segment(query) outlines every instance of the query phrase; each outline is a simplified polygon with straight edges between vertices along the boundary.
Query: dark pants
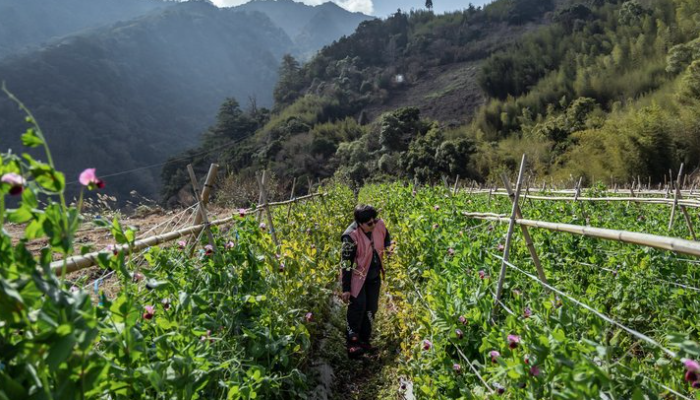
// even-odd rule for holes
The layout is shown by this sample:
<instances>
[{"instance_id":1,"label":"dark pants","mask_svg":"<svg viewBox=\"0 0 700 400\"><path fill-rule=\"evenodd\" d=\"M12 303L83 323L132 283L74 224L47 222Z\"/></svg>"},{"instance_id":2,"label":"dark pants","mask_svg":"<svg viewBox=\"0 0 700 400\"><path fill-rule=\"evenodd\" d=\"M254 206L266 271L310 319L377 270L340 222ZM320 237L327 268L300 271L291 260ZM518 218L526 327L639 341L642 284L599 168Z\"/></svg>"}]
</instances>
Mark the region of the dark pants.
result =
<instances>
[{"instance_id":1,"label":"dark pants","mask_svg":"<svg viewBox=\"0 0 700 400\"><path fill-rule=\"evenodd\" d=\"M378 309L378 304L381 282L381 277L376 278L366 281L363 286L357 297L351 297L347 312L347 340L349 345L359 342L369 344L375 315Z\"/></svg>"}]
</instances>

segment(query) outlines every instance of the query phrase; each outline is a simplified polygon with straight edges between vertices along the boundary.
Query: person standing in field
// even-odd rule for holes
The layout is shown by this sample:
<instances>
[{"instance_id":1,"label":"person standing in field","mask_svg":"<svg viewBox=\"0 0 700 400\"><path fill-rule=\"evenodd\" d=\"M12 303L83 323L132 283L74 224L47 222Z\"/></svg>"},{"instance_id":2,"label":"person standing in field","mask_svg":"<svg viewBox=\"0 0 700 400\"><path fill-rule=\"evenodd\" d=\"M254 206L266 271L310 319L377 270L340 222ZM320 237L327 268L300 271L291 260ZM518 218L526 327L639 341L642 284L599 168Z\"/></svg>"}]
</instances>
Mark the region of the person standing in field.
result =
<instances>
[{"instance_id":1,"label":"person standing in field","mask_svg":"<svg viewBox=\"0 0 700 400\"><path fill-rule=\"evenodd\" d=\"M384 274L383 257L385 250L389 250L391 242L390 235L383 221L377 218L378 213L371 205L358 205L354 211L354 221L341 236L342 246L342 269L341 273L342 291L342 300L348 305L347 314L347 347L348 355L352 358L358 357L365 353L375 351L370 343L373 321L378 308L378 302L382 278Z\"/></svg>"}]
</instances>

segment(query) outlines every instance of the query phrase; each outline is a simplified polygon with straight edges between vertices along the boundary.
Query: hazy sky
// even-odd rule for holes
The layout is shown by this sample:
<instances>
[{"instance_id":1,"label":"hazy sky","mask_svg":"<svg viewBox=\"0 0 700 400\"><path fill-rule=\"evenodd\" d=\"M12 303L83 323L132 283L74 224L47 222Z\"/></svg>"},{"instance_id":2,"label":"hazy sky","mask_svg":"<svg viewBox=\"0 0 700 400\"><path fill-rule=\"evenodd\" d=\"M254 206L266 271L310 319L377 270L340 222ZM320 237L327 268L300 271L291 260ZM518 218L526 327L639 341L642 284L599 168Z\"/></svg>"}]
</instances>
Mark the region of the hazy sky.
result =
<instances>
[{"instance_id":1,"label":"hazy sky","mask_svg":"<svg viewBox=\"0 0 700 400\"><path fill-rule=\"evenodd\" d=\"M387 0L331 0L340 6L350 11L356 12L357 11L367 14L379 17L385 17L394 12L399 8L405 11L408 11L413 8L417 9L424 8L425 0L409 0L405 1ZM493 0L433 0L434 12L441 13L448 11L460 10L466 8L470 2L476 6L480 6L489 3ZM249 0L212 0L217 6L232 6L245 3ZM323 3L329 0L303 0L304 3L311 5L317 5Z\"/></svg>"}]
</instances>

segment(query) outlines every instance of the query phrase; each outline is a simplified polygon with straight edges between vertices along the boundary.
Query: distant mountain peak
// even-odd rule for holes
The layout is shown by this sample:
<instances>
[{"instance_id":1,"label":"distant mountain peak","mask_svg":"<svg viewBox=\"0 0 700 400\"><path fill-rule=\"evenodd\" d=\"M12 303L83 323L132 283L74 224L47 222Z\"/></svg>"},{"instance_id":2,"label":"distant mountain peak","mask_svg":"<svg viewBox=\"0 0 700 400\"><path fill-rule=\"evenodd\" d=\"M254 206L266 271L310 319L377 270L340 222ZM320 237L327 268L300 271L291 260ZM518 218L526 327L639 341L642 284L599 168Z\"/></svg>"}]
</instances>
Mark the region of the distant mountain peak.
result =
<instances>
[{"instance_id":1,"label":"distant mountain peak","mask_svg":"<svg viewBox=\"0 0 700 400\"><path fill-rule=\"evenodd\" d=\"M375 17L356 12L351 12L332 2L327 2L314 6L291 0L253 0L232 9L243 11L257 11L265 14L290 37L297 47L295 55L302 59L310 58L320 48L330 43L335 39L352 34L360 23Z\"/></svg>"}]
</instances>

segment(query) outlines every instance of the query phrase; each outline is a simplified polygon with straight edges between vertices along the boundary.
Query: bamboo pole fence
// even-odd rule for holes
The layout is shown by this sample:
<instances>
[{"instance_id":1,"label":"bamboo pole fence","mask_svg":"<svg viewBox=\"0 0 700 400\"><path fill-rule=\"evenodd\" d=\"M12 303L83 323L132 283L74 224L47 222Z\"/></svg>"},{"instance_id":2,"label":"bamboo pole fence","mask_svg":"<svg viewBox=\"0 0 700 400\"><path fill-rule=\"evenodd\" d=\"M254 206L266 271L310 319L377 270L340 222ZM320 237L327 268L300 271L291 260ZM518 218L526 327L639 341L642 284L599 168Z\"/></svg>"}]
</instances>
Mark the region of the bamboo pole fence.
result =
<instances>
[{"instance_id":1,"label":"bamboo pole fence","mask_svg":"<svg viewBox=\"0 0 700 400\"><path fill-rule=\"evenodd\" d=\"M656 198L630 197L579 197L527 195L521 194L521 197L531 200L556 201L567 201L574 202L578 201L597 202L609 202L620 201L640 203L660 204L664 204L672 206L674 203L674 199ZM700 208L700 201L691 199L679 199L677 204L685 207ZM508 192L493 191L489 194L492 196L509 196ZM478 192L488 194L489 191ZM634 194L638 195L638 191Z\"/></svg>"},{"instance_id":2,"label":"bamboo pole fence","mask_svg":"<svg viewBox=\"0 0 700 400\"><path fill-rule=\"evenodd\" d=\"M532 227L602 239L611 240L657 248L700 257L700 243L688 240L656 235L626 231L550 222L525 219L516 219L515 223L521 225ZM463 215L468 218L493 221L498 222L509 223L511 219L502 214L463 212Z\"/></svg>"},{"instance_id":3,"label":"bamboo pole fence","mask_svg":"<svg viewBox=\"0 0 700 400\"><path fill-rule=\"evenodd\" d=\"M145 248L155 246L175 240L181 237L199 233L205 228L209 226L216 226L226 224L233 221L236 218L232 216L226 218L210 221L209 224L201 224L175 231L138 240L130 248L127 244L115 246L115 250L120 252L124 251L130 255ZM52 262L50 267L56 275L61 275L64 262L66 265L66 272L68 273L87 268L96 264L100 254L109 254L105 251L97 251L80 256L76 256L65 259ZM326 193L315 193L298 197L291 200L270 203L245 210L246 213L263 212L266 206L271 207L284 205L309 199L320 196L326 196Z\"/></svg>"}]
</instances>

